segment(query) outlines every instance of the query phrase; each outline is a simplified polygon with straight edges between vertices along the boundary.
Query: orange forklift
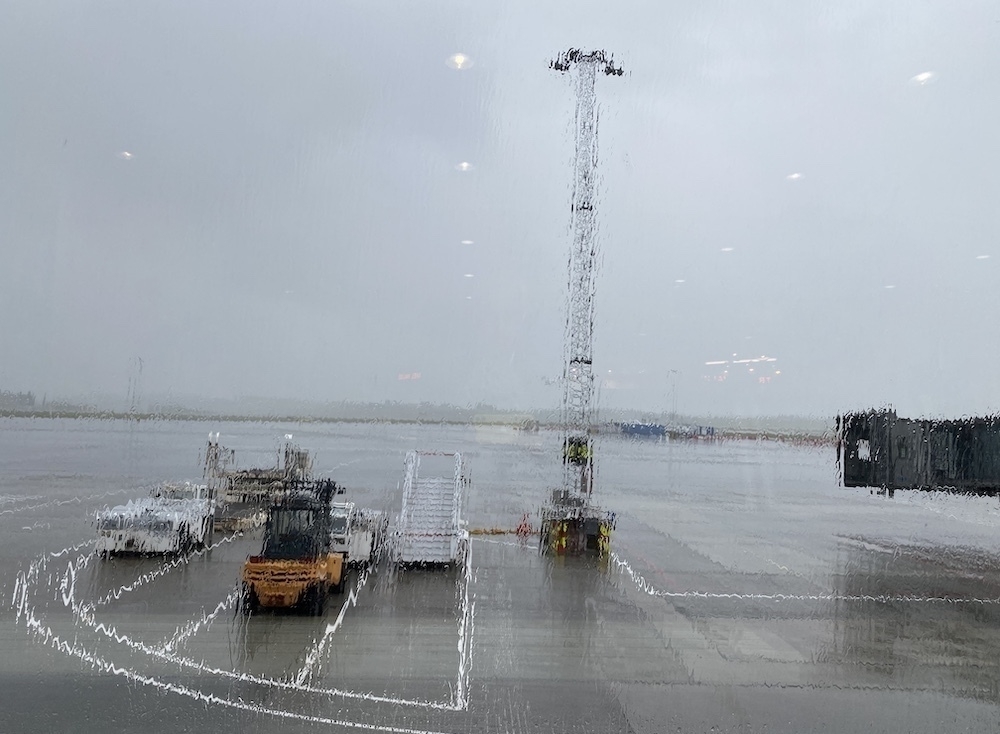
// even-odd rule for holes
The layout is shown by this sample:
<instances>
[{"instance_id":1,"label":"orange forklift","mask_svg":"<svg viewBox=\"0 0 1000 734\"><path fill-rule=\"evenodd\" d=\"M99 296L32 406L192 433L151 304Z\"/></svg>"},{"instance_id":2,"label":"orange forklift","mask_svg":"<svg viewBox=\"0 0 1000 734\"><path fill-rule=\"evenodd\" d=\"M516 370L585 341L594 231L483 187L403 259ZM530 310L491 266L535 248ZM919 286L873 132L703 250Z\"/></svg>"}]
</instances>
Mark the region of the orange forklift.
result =
<instances>
[{"instance_id":1,"label":"orange forklift","mask_svg":"<svg viewBox=\"0 0 1000 734\"><path fill-rule=\"evenodd\" d=\"M261 608L296 608L307 614L322 615L325 611L328 594L343 592L345 567L343 554L331 550L331 509L334 495L344 492L330 479L298 483L269 507L261 554L248 557L242 571L242 607L245 613L252 613Z\"/></svg>"}]
</instances>

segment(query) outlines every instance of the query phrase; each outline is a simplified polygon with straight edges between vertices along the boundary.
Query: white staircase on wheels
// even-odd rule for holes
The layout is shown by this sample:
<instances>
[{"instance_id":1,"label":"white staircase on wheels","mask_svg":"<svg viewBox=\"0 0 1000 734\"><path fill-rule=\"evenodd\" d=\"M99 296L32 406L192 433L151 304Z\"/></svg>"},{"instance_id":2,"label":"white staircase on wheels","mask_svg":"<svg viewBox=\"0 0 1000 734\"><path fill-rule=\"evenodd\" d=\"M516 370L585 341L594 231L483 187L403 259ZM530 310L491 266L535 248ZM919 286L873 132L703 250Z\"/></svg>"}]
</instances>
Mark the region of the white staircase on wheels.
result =
<instances>
[{"instance_id":1,"label":"white staircase on wheels","mask_svg":"<svg viewBox=\"0 0 1000 734\"><path fill-rule=\"evenodd\" d=\"M402 502L396 546L396 561L403 564L423 564L444 565L464 561L468 535L462 526L462 507L469 482L464 462L460 453L411 451L406 454ZM442 464L441 459L453 461L453 472L446 472L444 476L424 476L421 472L422 464L427 474L428 464Z\"/></svg>"}]
</instances>

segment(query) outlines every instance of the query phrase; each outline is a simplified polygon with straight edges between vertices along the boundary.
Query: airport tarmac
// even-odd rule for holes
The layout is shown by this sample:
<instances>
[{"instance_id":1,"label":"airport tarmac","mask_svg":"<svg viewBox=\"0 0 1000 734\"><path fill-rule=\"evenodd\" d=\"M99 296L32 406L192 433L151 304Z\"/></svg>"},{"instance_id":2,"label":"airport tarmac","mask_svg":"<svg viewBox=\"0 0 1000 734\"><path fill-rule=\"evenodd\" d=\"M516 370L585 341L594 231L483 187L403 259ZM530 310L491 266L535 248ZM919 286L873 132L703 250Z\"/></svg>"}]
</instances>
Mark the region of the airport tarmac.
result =
<instances>
[{"instance_id":1,"label":"airport tarmac","mask_svg":"<svg viewBox=\"0 0 1000 734\"><path fill-rule=\"evenodd\" d=\"M102 562L92 551L94 510L135 497L156 480L199 478L198 453L209 430L219 430L243 466L264 463L285 433L315 453L317 471L346 485L350 501L397 512L404 452L412 448L464 451L473 474L467 514L470 527L516 526L524 513L535 512L560 477L557 434L446 426L153 423L4 419L0 421L0 550L4 555L0 625L0 732L199 731L588 732L895 732L984 731L997 728L1000 693L999 505L997 500L900 491L893 500L837 485L832 449L746 442L673 444L604 438L599 442L598 501L619 514L612 556L602 561L539 556L535 542L504 535L473 538L466 569L397 572L386 564L352 574L346 593L332 596L324 619L277 613L243 616L235 604L240 565L260 544L259 534L216 538L211 551L182 558L120 558Z\"/></svg>"}]
</instances>

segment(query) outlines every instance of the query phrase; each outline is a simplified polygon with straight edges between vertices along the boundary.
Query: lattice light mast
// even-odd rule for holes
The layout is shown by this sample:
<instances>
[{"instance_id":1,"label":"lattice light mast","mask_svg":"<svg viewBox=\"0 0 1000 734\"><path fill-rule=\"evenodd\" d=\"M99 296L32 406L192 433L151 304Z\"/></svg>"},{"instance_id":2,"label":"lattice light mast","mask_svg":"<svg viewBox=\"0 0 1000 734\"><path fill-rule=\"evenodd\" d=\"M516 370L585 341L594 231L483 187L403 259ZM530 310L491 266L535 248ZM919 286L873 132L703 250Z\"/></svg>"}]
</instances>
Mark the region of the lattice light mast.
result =
<instances>
[{"instance_id":1,"label":"lattice light mast","mask_svg":"<svg viewBox=\"0 0 1000 734\"><path fill-rule=\"evenodd\" d=\"M603 51L582 52L578 49L568 49L550 63L550 68L563 72L575 71L577 88L574 176L571 210L573 236L569 261L569 296L565 336L562 415L564 480L562 488L553 493L552 504L543 510L542 540L560 553L594 549L604 550L612 521L588 503L593 491L593 445L592 438L594 381L592 367L592 353L594 310L594 285L598 251L596 233L595 196L597 169L597 110L595 85L598 73L620 77L624 71Z\"/></svg>"}]
</instances>

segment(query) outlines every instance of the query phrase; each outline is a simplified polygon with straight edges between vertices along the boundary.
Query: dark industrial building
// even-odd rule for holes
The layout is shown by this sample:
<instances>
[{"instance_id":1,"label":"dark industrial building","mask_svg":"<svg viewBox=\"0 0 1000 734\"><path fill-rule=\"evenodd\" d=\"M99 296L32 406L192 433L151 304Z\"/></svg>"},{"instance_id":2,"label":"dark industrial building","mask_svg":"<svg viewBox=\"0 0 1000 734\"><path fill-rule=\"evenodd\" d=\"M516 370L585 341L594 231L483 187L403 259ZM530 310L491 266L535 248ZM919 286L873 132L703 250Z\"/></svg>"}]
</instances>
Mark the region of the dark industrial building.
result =
<instances>
[{"instance_id":1,"label":"dark industrial building","mask_svg":"<svg viewBox=\"0 0 1000 734\"><path fill-rule=\"evenodd\" d=\"M908 419L898 417L894 411L885 409L843 414L837 418L838 469L842 472L843 485L847 487L873 487L893 491L897 489L930 489L993 495L1000 493L1000 416L973 417L956 420Z\"/></svg>"}]
</instances>

